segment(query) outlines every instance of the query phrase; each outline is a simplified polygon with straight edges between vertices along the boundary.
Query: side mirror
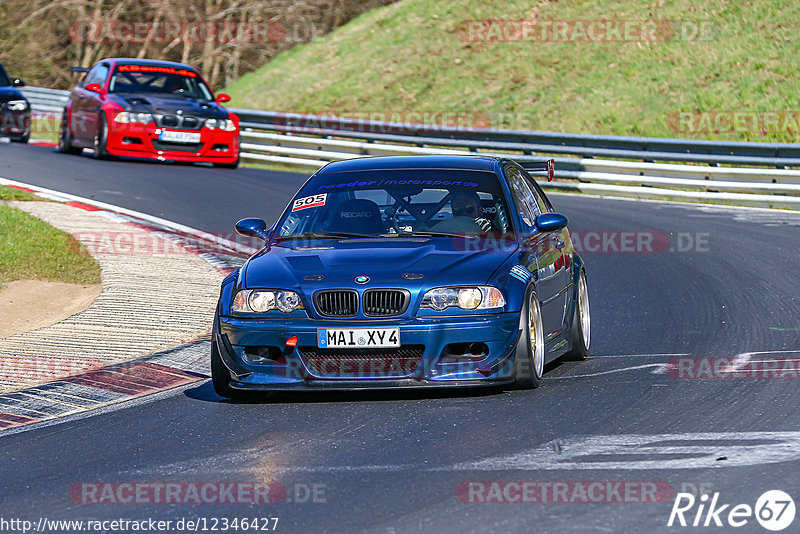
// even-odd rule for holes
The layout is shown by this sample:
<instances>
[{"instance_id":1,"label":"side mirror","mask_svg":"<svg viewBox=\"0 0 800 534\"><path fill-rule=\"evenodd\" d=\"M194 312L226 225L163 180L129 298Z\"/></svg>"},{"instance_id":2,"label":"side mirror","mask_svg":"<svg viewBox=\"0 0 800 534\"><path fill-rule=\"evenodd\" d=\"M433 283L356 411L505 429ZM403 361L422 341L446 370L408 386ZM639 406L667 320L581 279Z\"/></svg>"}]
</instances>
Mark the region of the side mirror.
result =
<instances>
[{"instance_id":1,"label":"side mirror","mask_svg":"<svg viewBox=\"0 0 800 534\"><path fill-rule=\"evenodd\" d=\"M26 86L26 84L23 80L19 78L15 78L12 82L12 86L17 87L22 87Z\"/></svg>"},{"instance_id":2,"label":"side mirror","mask_svg":"<svg viewBox=\"0 0 800 534\"><path fill-rule=\"evenodd\" d=\"M230 95L223 93L219 93L221 94L218 94L216 99L217 103L225 103L231 101L231 99Z\"/></svg>"},{"instance_id":3,"label":"side mirror","mask_svg":"<svg viewBox=\"0 0 800 534\"><path fill-rule=\"evenodd\" d=\"M86 73L90 70L88 68L80 67L72 67L72 72L79 73Z\"/></svg>"},{"instance_id":4,"label":"side mirror","mask_svg":"<svg viewBox=\"0 0 800 534\"><path fill-rule=\"evenodd\" d=\"M102 87L97 83L89 83L85 88L86 90L97 93L102 93Z\"/></svg>"},{"instance_id":5,"label":"side mirror","mask_svg":"<svg viewBox=\"0 0 800 534\"><path fill-rule=\"evenodd\" d=\"M260 238L266 241L268 236L267 228L267 224L263 219L257 218L246 218L237 222L235 226L236 232L244 236Z\"/></svg>"},{"instance_id":6,"label":"side mirror","mask_svg":"<svg viewBox=\"0 0 800 534\"><path fill-rule=\"evenodd\" d=\"M535 225L538 230L542 232L550 232L560 230L566 227L568 223L567 217L561 214L555 213L542 213L535 218Z\"/></svg>"}]
</instances>

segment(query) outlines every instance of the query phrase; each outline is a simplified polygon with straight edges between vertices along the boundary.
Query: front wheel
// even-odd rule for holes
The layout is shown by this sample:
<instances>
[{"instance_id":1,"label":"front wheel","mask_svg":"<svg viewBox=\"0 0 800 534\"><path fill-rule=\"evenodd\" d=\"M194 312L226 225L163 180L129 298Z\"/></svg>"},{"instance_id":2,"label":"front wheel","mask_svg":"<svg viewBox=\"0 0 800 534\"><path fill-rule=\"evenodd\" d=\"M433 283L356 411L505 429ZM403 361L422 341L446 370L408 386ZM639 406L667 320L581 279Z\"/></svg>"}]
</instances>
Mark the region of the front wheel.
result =
<instances>
[{"instance_id":1,"label":"front wheel","mask_svg":"<svg viewBox=\"0 0 800 534\"><path fill-rule=\"evenodd\" d=\"M99 124L98 133L94 141L94 157L97 159L108 159L109 155L107 151L108 127L106 119L104 114L101 114Z\"/></svg>"},{"instance_id":2,"label":"front wheel","mask_svg":"<svg viewBox=\"0 0 800 534\"><path fill-rule=\"evenodd\" d=\"M61 121L59 129L58 148L59 152L69 154L77 155L81 154L82 149L73 147L72 144L72 137L69 125L68 113L64 112Z\"/></svg>"},{"instance_id":3,"label":"front wheel","mask_svg":"<svg viewBox=\"0 0 800 534\"><path fill-rule=\"evenodd\" d=\"M246 397L246 392L237 390L230 387L231 376L229 371L222 361L222 359L217 347L216 341L212 338L211 349L211 368L212 384L215 391L221 397L232 399L241 399Z\"/></svg>"},{"instance_id":4,"label":"front wheel","mask_svg":"<svg viewBox=\"0 0 800 534\"><path fill-rule=\"evenodd\" d=\"M587 359L591 333L591 323L588 294L588 289L585 271L581 270L579 276L577 288L576 300L570 332L572 348L563 358L567 360L576 360L581 361Z\"/></svg>"},{"instance_id":5,"label":"front wheel","mask_svg":"<svg viewBox=\"0 0 800 534\"><path fill-rule=\"evenodd\" d=\"M515 358L515 386L522 389L538 388L542 379L544 368L544 360L545 356L543 331L540 307L536 291L532 288L527 291L524 307L522 311L520 321L521 335L517 346Z\"/></svg>"},{"instance_id":6,"label":"front wheel","mask_svg":"<svg viewBox=\"0 0 800 534\"><path fill-rule=\"evenodd\" d=\"M212 381L213 388L218 395L225 398L234 399L239 399L246 398L247 393L230 387L231 377L231 373L223 362L217 344L217 339L219 320L217 313L215 312L212 334L210 362Z\"/></svg>"}]
</instances>

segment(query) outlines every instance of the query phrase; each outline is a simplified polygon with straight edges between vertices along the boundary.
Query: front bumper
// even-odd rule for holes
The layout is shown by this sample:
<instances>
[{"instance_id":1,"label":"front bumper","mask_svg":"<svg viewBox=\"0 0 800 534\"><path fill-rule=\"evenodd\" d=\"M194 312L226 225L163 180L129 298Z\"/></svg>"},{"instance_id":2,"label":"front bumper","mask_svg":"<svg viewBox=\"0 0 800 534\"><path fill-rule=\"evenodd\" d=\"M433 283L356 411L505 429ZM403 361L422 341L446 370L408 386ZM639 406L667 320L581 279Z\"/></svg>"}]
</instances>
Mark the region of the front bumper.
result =
<instances>
[{"instance_id":1,"label":"front bumper","mask_svg":"<svg viewBox=\"0 0 800 534\"><path fill-rule=\"evenodd\" d=\"M400 388L486 386L513 383L514 356L519 335L519 313L502 313L490 315L408 319L404 320L344 321L301 319L282 321L221 317L215 328L214 339L223 362L231 373L231 388L245 390L395 389ZM392 350L359 350L368 359L374 352L382 355L368 363L354 363L349 349L336 349L320 359L317 338L317 328L386 328L399 327L402 355L408 355L407 349L417 347L418 360L405 359L393 361ZM453 347L469 346L482 343L483 350L476 354L453 355ZM257 351L269 347L273 350L269 359L253 361ZM293 337L297 338L297 346L287 346L286 341Z\"/></svg>"},{"instance_id":2,"label":"front bumper","mask_svg":"<svg viewBox=\"0 0 800 534\"><path fill-rule=\"evenodd\" d=\"M112 156L154 159L162 161L203 162L230 164L239 160L239 130L232 132L206 129L196 130L169 129L173 131L202 134L200 142L193 144L160 142L159 137L163 129L152 124L120 124L109 123L107 150Z\"/></svg>"}]
</instances>

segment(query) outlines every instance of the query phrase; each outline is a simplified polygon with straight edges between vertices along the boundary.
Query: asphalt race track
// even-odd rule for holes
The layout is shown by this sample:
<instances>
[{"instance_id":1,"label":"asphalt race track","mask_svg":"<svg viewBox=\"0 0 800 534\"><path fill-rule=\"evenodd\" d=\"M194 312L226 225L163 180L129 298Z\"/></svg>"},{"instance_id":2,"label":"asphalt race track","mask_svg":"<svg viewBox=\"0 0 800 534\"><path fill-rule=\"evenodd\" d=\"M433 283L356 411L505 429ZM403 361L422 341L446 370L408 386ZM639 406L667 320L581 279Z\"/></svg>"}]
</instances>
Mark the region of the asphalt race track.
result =
<instances>
[{"instance_id":1,"label":"asphalt race track","mask_svg":"<svg viewBox=\"0 0 800 534\"><path fill-rule=\"evenodd\" d=\"M109 203L174 221L209 232L232 232L234 223L242 217L243 210L253 215L277 218L285 206L285 200L294 194L309 175L289 172L265 172L260 170L243 168L233 172L208 166L195 166L183 164L164 164L146 161L98 161L89 156L75 156L60 154L55 148L14 144L0 144L0 176ZM271 191L276 197L254 198L253 190Z\"/></svg>"},{"instance_id":2,"label":"asphalt race track","mask_svg":"<svg viewBox=\"0 0 800 534\"><path fill-rule=\"evenodd\" d=\"M535 391L426 393L348 393L262 397L246 403L221 400L206 382L104 413L0 437L1 507L7 517L62 519L146 519L279 517L278 532L656 532L664 531L765 532L752 516L744 527L667 527L676 492L719 493L719 504L755 506L760 494L773 489L796 495L800 492L800 374L761 373L760 378L723 379L731 365L741 370L761 361L800 366L800 214L555 195L552 202L570 218L570 229L583 239L586 253L593 324L590 360L549 366L543 386ZM228 231L243 216L276 217L305 175L250 169L232 171L190 166L106 161L56 154L51 148L0 145L0 176L135 209L211 232ZM287 500L274 505L222 504L84 504L69 493L79 483L276 482L287 488ZM489 481L572 482L568 499L551 496L550 502L487 503ZM612 494L595 502L581 502L572 492L579 482L651 482L668 490L653 502L620 503ZM700 380L675 367L693 362L719 362L728 362ZM645 244L623 253L622 232L638 232ZM695 520L696 506L685 514L688 522Z\"/></svg>"}]
</instances>

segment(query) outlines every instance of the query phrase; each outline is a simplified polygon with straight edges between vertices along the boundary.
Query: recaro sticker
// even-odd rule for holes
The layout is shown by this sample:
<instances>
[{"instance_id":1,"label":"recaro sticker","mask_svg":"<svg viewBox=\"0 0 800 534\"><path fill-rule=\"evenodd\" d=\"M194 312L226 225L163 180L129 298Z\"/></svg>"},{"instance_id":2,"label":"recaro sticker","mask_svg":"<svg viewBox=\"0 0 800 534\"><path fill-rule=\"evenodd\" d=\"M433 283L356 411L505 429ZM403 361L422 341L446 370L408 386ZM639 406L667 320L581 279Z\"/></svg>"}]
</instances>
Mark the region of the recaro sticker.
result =
<instances>
[{"instance_id":1,"label":"recaro sticker","mask_svg":"<svg viewBox=\"0 0 800 534\"><path fill-rule=\"evenodd\" d=\"M292 212L293 212L309 208L324 206L326 202L327 198L327 193L324 193L298 199L293 202Z\"/></svg>"}]
</instances>

